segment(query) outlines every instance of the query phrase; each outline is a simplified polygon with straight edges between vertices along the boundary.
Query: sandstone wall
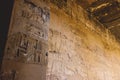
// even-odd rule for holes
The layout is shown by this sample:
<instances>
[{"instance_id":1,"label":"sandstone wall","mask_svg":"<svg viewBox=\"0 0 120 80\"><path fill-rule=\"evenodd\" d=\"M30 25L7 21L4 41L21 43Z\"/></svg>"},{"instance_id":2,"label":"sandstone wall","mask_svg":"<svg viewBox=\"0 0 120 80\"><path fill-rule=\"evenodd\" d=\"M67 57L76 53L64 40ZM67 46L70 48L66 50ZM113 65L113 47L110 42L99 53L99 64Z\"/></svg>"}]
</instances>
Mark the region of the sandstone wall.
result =
<instances>
[{"instance_id":1,"label":"sandstone wall","mask_svg":"<svg viewBox=\"0 0 120 80\"><path fill-rule=\"evenodd\" d=\"M80 5L75 2L79 1L80 0L73 1L75 0L50 0L50 4L48 4L49 0L15 0L15 1L11 23L9 31L8 38L5 51L2 67L2 71L0 74L0 80L120 80L120 48L119 44L109 32L109 31L104 28L103 25L98 22L89 15L82 9ZM49 18L50 20L50 26L49 23ZM50 12L49 9L49 5L50 7ZM48 44L49 42L49 46L48 48Z\"/></svg>"},{"instance_id":2,"label":"sandstone wall","mask_svg":"<svg viewBox=\"0 0 120 80\"><path fill-rule=\"evenodd\" d=\"M47 80L120 80L120 54L120 47L116 40L114 38L109 32L108 30L104 29L102 25L98 22L95 20L94 20L89 16L87 14L81 7L74 2L75 1L70 0L65 3L65 0L64 3L63 1L64 5L59 5L55 2L54 1L56 0L51 0L50 8L51 14L50 22L49 39L49 48L48 65L47 76Z\"/></svg>"},{"instance_id":3,"label":"sandstone wall","mask_svg":"<svg viewBox=\"0 0 120 80\"><path fill-rule=\"evenodd\" d=\"M45 4L48 2L47 1L37 0L15 0L12 17L9 31L8 36L8 38L4 55L4 57L2 65L2 70L0 76L0 80L46 80L46 72L48 53L48 34L49 26L48 28L50 16L49 10L49 6Z\"/></svg>"}]
</instances>

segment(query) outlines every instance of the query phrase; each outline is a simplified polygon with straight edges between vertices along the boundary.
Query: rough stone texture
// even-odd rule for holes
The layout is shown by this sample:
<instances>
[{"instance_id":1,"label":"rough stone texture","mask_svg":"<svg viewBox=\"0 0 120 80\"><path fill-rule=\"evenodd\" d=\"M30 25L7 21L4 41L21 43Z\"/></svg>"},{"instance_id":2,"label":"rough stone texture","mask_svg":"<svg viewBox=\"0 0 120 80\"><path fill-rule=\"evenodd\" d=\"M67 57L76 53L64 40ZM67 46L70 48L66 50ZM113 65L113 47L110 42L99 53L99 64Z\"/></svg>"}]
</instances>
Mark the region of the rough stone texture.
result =
<instances>
[{"instance_id":1,"label":"rough stone texture","mask_svg":"<svg viewBox=\"0 0 120 80\"><path fill-rule=\"evenodd\" d=\"M67 15L66 12L67 11L66 7L60 8L52 3L50 4L51 10L50 30L49 31L49 48L48 65L47 76L47 80L120 80L120 54L120 47L116 40L114 38L109 32L107 29L101 28L100 30L100 27L104 27L102 25L97 22L95 22L87 16L87 14L80 6L75 4L74 1L70 0L69 0L67 5L70 11L68 11ZM68 5L70 4L71 6Z\"/></svg>"},{"instance_id":2,"label":"rough stone texture","mask_svg":"<svg viewBox=\"0 0 120 80\"><path fill-rule=\"evenodd\" d=\"M48 53L48 32L49 28L48 28L50 16L49 9L45 2L37 0L15 0L14 6L12 20L11 18L11 23L9 31L8 38L5 51L4 56L2 67L2 70L0 76L0 80L45 80L46 78L46 72Z\"/></svg>"},{"instance_id":3,"label":"rough stone texture","mask_svg":"<svg viewBox=\"0 0 120 80\"><path fill-rule=\"evenodd\" d=\"M120 2L117 0L98 0L94 2L90 5L89 6L88 8L87 6L87 11L93 16L107 28L110 30L113 35L115 35L115 37L120 43L120 34L119 36L120 32Z\"/></svg>"},{"instance_id":4,"label":"rough stone texture","mask_svg":"<svg viewBox=\"0 0 120 80\"><path fill-rule=\"evenodd\" d=\"M77 3L79 4L75 3L79 1L84 2L89 2L84 4L83 5L83 6L95 1L95 0L59 0L50 0L50 4L49 3L51 13L49 13L49 8L42 2L45 1L47 5L49 1L49 0L15 0L14 10L13 12L13 16L11 20L10 31L9 29L8 39L4 56L2 68L2 72L0 74L0 80L120 80L120 44L118 44L114 37L110 34L108 30L103 27L103 25L98 22L90 16L88 16L87 12L81 8L82 4L83 3ZM50 30L48 27L49 26L48 22L50 18ZM48 29L49 29L49 36L48 33ZM49 49L48 46L48 41L49 43ZM48 61L48 66L47 64ZM46 77L47 74L47 79Z\"/></svg>"}]
</instances>

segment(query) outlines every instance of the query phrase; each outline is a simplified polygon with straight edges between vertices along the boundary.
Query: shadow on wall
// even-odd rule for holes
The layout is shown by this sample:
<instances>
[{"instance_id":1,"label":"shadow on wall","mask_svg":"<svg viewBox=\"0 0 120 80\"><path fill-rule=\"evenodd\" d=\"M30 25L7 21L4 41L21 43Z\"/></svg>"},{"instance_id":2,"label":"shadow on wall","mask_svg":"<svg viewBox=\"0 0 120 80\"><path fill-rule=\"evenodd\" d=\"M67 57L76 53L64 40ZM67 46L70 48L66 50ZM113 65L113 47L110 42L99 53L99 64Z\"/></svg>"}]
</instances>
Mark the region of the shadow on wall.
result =
<instances>
[{"instance_id":1,"label":"shadow on wall","mask_svg":"<svg viewBox=\"0 0 120 80\"><path fill-rule=\"evenodd\" d=\"M1 69L1 65L4 51L5 45L7 38L8 31L10 22L11 15L13 6L14 0L2 0L0 3L1 3L0 6L1 4L0 10L1 12L0 17L1 15L0 22L1 20L0 24L1 22L0 27L0 67Z\"/></svg>"}]
</instances>

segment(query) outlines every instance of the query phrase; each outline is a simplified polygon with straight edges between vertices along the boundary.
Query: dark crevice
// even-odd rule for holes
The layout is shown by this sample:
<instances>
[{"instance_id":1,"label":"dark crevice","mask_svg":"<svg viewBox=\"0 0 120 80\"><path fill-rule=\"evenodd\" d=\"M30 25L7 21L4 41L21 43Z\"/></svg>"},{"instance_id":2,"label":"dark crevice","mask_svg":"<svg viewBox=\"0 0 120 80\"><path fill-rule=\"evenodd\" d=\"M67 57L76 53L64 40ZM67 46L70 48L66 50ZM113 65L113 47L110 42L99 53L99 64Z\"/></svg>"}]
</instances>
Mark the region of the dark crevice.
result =
<instances>
[{"instance_id":1,"label":"dark crevice","mask_svg":"<svg viewBox=\"0 0 120 80\"><path fill-rule=\"evenodd\" d=\"M106 23L110 23L119 19L120 19L120 17L119 17L117 18L116 18L106 22L102 22L102 20L99 22Z\"/></svg>"}]
</instances>

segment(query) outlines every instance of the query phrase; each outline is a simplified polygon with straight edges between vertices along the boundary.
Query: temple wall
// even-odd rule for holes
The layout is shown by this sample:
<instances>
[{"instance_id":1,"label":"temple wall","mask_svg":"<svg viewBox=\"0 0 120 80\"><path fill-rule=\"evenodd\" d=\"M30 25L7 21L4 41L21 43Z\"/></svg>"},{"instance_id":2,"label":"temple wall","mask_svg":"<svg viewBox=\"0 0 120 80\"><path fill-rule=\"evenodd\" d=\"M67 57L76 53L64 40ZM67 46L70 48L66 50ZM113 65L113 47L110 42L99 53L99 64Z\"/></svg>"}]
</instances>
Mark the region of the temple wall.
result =
<instances>
[{"instance_id":1,"label":"temple wall","mask_svg":"<svg viewBox=\"0 0 120 80\"><path fill-rule=\"evenodd\" d=\"M110 32L106 29L98 22L94 19L94 20L89 16L87 12L80 7L82 6L77 5L75 2L69 1L65 4L69 4L67 5L56 5L58 4L53 1L50 6L51 12L49 36L49 48L48 65L47 76L47 80L119 80L120 78L120 71L119 73L120 67L120 49L119 42L118 44L114 37L114 36L110 34ZM68 6L71 5L73 6Z\"/></svg>"},{"instance_id":2,"label":"temple wall","mask_svg":"<svg viewBox=\"0 0 120 80\"><path fill-rule=\"evenodd\" d=\"M45 80L46 78L46 72L48 56L48 35L50 14L49 7L47 4L47 2L38 0L15 0L12 15L11 22L8 35L8 38L4 55L4 59L3 59L1 76L0 80Z\"/></svg>"}]
</instances>

